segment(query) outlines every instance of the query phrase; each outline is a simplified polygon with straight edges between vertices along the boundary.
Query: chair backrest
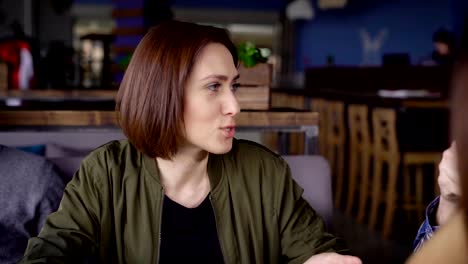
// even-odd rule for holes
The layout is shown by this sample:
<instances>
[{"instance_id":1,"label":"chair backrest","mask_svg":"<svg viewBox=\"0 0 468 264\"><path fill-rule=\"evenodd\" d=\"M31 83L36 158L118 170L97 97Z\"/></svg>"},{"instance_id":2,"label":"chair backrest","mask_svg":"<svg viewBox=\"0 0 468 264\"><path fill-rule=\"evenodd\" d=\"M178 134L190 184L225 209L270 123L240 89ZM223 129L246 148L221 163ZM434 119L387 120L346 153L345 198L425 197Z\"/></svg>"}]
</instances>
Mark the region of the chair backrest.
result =
<instances>
[{"instance_id":1,"label":"chair backrest","mask_svg":"<svg viewBox=\"0 0 468 264\"><path fill-rule=\"evenodd\" d=\"M323 218L327 225L330 225L332 221L333 209L331 178L331 174L329 164L322 156L314 155L315 156L307 155L298 155L296 156L283 156L283 157L290 167L293 179L304 189L303 197Z\"/></svg>"},{"instance_id":2,"label":"chair backrest","mask_svg":"<svg viewBox=\"0 0 468 264\"><path fill-rule=\"evenodd\" d=\"M359 104L350 104L347 108L348 112L349 142L349 153L348 188L346 206L346 212L348 215L352 215L355 205L355 201L358 201L358 212L357 219L358 223L362 223L365 213L365 207L368 196L369 184L370 166L372 147L370 136L368 116L368 109L367 105ZM359 200L355 198L359 196Z\"/></svg>"},{"instance_id":3,"label":"chair backrest","mask_svg":"<svg viewBox=\"0 0 468 264\"><path fill-rule=\"evenodd\" d=\"M374 154L377 158L388 161L394 158L399 155L399 150L396 132L396 113L394 109L384 108L375 108L372 112L373 136Z\"/></svg>"},{"instance_id":4,"label":"chair backrest","mask_svg":"<svg viewBox=\"0 0 468 264\"><path fill-rule=\"evenodd\" d=\"M361 105L353 104L348 106L348 120L350 143L350 148L357 151L370 151L371 146L371 142L368 121L368 107L365 105Z\"/></svg>"},{"instance_id":5,"label":"chair backrest","mask_svg":"<svg viewBox=\"0 0 468 264\"><path fill-rule=\"evenodd\" d=\"M345 138L345 134L344 111L344 103L339 101L328 101L327 104L327 137L329 145L335 145L344 144Z\"/></svg>"},{"instance_id":6,"label":"chair backrest","mask_svg":"<svg viewBox=\"0 0 468 264\"><path fill-rule=\"evenodd\" d=\"M376 108L372 110L373 136L373 161L372 187L373 193L368 227L371 229L375 229L377 225L379 215L379 204L383 199L385 206L385 211L383 220L382 237L386 239L390 234L393 222L397 197L397 191L396 187L400 162L400 156L396 132L396 113L394 109L384 108ZM386 179L384 182L384 167L386 172ZM382 166L386 163L386 167Z\"/></svg>"},{"instance_id":7,"label":"chair backrest","mask_svg":"<svg viewBox=\"0 0 468 264\"><path fill-rule=\"evenodd\" d=\"M345 141L346 135L344 119L344 103L341 101L327 101L326 107L327 117L327 144L326 157L330 164L333 177L333 185L334 201L335 207L339 208L341 207L344 185L344 167L345 163L344 159L345 151Z\"/></svg>"}]
</instances>

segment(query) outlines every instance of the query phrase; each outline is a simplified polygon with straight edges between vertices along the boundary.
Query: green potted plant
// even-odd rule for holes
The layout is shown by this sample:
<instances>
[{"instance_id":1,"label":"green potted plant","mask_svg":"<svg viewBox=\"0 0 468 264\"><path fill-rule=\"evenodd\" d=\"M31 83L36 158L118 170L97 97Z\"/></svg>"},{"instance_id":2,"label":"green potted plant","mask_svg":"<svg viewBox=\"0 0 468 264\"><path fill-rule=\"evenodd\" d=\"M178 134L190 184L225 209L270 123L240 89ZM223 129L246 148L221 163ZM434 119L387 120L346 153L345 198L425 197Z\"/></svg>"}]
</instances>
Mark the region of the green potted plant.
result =
<instances>
[{"instance_id":1,"label":"green potted plant","mask_svg":"<svg viewBox=\"0 0 468 264\"><path fill-rule=\"evenodd\" d=\"M260 49L256 47L254 43L250 42L243 42L237 46L238 57L244 66L244 67L249 68L253 67L259 63L266 63L268 59L268 57L262 55Z\"/></svg>"},{"instance_id":2,"label":"green potted plant","mask_svg":"<svg viewBox=\"0 0 468 264\"><path fill-rule=\"evenodd\" d=\"M270 86L272 75L272 65L266 63L268 59L268 56L264 56L259 48L257 48L255 44L247 41L242 43L237 46L238 58L240 62L239 68L240 78L240 84L251 86L252 85L266 86Z\"/></svg>"},{"instance_id":3,"label":"green potted plant","mask_svg":"<svg viewBox=\"0 0 468 264\"><path fill-rule=\"evenodd\" d=\"M236 94L242 109L246 109L265 110L269 108L270 94L270 88L272 76L272 65L267 63L268 57L263 55L260 49L255 46L252 42L244 42L237 46L238 56L239 62L240 62L238 70L240 75L239 82L241 85Z\"/></svg>"}]
</instances>

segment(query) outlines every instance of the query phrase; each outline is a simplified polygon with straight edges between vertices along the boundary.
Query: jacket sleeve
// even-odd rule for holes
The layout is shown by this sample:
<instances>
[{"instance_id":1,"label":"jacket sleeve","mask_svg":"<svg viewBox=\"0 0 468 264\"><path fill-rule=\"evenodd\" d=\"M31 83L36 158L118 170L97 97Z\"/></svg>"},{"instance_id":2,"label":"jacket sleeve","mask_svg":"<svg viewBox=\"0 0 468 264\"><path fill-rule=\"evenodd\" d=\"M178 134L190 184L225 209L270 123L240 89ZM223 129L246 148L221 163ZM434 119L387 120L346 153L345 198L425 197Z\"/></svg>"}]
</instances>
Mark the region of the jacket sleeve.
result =
<instances>
[{"instance_id":1,"label":"jacket sleeve","mask_svg":"<svg viewBox=\"0 0 468 264\"><path fill-rule=\"evenodd\" d=\"M321 218L302 197L303 189L292 179L290 170L287 164L284 163L283 169L277 170L282 173L276 194L278 194L276 202L278 218L278 222L280 230L282 254L287 263L304 263L307 259L316 254L326 252L348 253L343 241L326 232L324 222Z\"/></svg>"},{"instance_id":2,"label":"jacket sleeve","mask_svg":"<svg viewBox=\"0 0 468 264\"><path fill-rule=\"evenodd\" d=\"M100 230L100 213L102 210L102 198L103 186L100 182L99 173L105 173L103 167L93 160L88 158L84 160L81 166L65 189L62 200L57 211L48 217L38 237L31 238L28 243L25 254L20 263L78 263L89 262L96 258L98 250L98 241Z\"/></svg>"}]
</instances>

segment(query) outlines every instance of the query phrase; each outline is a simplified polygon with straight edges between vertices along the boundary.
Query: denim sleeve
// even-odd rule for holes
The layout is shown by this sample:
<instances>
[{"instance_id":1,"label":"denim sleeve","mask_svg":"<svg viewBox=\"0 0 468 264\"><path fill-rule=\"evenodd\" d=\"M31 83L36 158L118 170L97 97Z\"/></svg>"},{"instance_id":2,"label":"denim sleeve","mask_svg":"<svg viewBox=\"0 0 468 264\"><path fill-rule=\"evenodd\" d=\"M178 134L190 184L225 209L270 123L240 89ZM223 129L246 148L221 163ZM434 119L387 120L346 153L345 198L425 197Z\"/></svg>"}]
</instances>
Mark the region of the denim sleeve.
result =
<instances>
[{"instance_id":1,"label":"denim sleeve","mask_svg":"<svg viewBox=\"0 0 468 264\"><path fill-rule=\"evenodd\" d=\"M433 234L437 231L439 227L435 221L436 217L436 214L439 203L440 197L437 197L436 199L431 202L428 206L426 210L425 219L419 229L416 237L413 244L413 250L416 251L428 240L432 237Z\"/></svg>"}]
</instances>

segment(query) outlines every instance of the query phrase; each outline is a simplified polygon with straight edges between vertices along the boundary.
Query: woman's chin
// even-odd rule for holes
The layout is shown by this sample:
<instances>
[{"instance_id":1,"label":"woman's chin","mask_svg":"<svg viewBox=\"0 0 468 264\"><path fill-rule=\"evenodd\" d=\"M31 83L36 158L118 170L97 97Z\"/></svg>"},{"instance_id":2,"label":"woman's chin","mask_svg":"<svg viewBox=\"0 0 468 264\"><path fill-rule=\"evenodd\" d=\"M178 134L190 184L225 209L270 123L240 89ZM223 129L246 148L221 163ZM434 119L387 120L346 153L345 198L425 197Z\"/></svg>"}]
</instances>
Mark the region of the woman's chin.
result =
<instances>
[{"instance_id":1,"label":"woman's chin","mask_svg":"<svg viewBox=\"0 0 468 264\"><path fill-rule=\"evenodd\" d=\"M209 152L215 154L224 154L229 152L232 148L232 140L231 138L230 142L226 142L221 143L217 146L210 149Z\"/></svg>"}]
</instances>

